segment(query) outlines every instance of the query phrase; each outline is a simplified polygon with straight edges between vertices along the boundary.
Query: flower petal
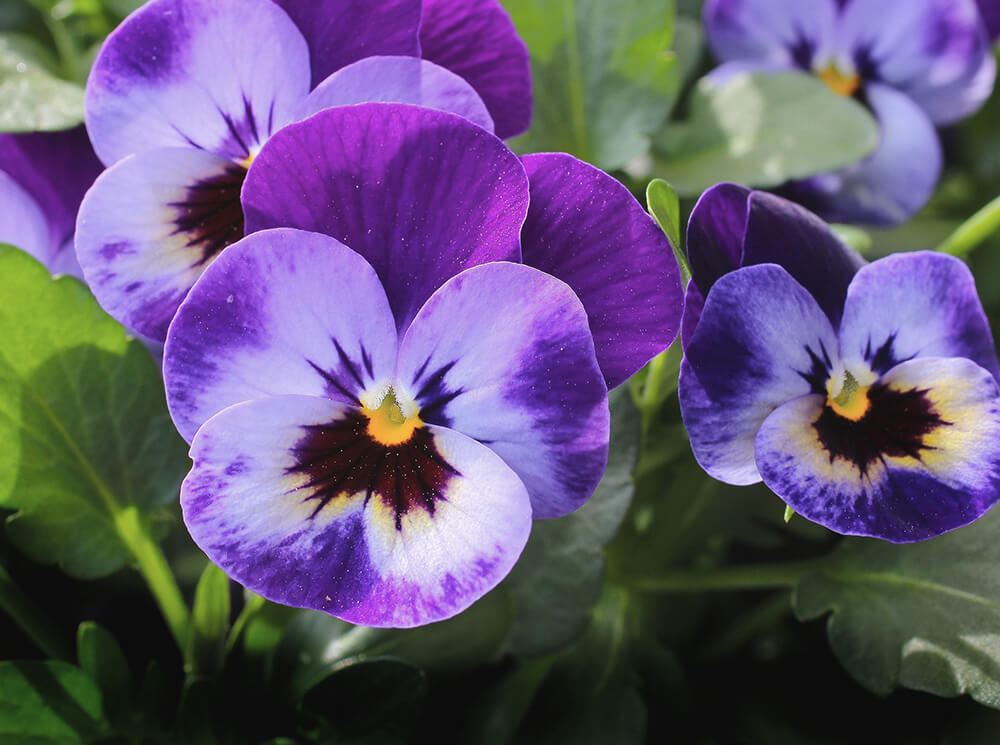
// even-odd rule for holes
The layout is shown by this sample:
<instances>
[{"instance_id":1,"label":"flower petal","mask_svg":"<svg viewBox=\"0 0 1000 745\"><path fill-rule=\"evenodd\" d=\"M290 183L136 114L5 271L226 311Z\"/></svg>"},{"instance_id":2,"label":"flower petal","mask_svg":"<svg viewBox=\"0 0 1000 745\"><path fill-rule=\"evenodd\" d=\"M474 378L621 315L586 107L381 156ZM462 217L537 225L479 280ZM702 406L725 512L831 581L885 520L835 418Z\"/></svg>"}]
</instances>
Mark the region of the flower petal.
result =
<instances>
[{"instance_id":1,"label":"flower petal","mask_svg":"<svg viewBox=\"0 0 1000 745\"><path fill-rule=\"evenodd\" d=\"M9 244L21 249L47 266L53 255L54 248L48 222L45 215L39 205L26 190L5 172L0 171L0 215L4 215L0 223L0 243Z\"/></svg>"},{"instance_id":2,"label":"flower petal","mask_svg":"<svg viewBox=\"0 0 1000 745\"><path fill-rule=\"evenodd\" d=\"M566 154L532 154L523 158L530 185L530 206L521 236L523 262L561 279L571 286L586 308L599 362L609 388L621 384L675 339L678 330L683 299L678 268L668 240L624 185L599 170Z\"/></svg>"},{"instance_id":3,"label":"flower petal","mask_svg":"<svg viewBox=\"0 0 1000 745\"><path fill-rule=\"evenodd\" d=\"M283 396L250 401L225 410L202 426L192 446L193 469L182 486L181 501L188 530L203 551L229 575L258 594L281 604L319 609L349 621L372 626L414 626L451 617L493 588L509 571L525 545L531 525L531 512L526 491L517 476L488 448L456 432L436 427L421 427L421 451L372 452L358 429L358 415L342 404L313 397ZM344 467L343 448L352 448L352 461Z\"/></svg>"},{"instance_id":4,"label":"flower petal","mask_svg":"<svg viewBox=\"0 0 1000 745\"><path fill-rule=\"evenodd\" d=\"M473 86L485 102L494 120L498 137L505 139L524 133L530 125L532 110L532 82L528 51L507 12L497 0L423 0L420 40L423 57L460 75Z\"/></svg>"},{"instance_id":5,"label":"flower petal","mask_svg":"<svg viewBox=\"0 0 1000 745\"><path fill-rule=\"evenodd\" d=\"M325 110L305 121L288 126L269 141L251 167L242 196L248 232L273 227L293 227L332 235L359 253L377 270L394 312L398 329L402 332L427 298L445 281L463 269L488 261L520 259L519 232L528 208L528 182L520 161L493 135L455 115L403 104L370 103Z\"/></svg>"},{"instance_id":6,"label":"flower petal","mask_svg":"<svg viewBox=\"0 0 1000 745\"><path fill-rule=\"evenodd\" d=\"M879 225L892 225L906 220L922 208L931 196L940 176L943 156L936 130L926 115L908 96L884 85L868 84L865 90L868 102L877 118L881 129L880 142L874 153L858 164L835 172L792 183L784 190L788 195L831 222L864 223Z\"/></svg>"},{"instance_id":7,"label":"flower petal","mask_svg":"<svg viewBox=\"0 0 1000 745\"><path fill-rule=\"evenodd\" d=\"M274 0L291 17L308 43L313 86L317 85L335 71L366 57L380 55L401 55L420 56L418 30L420 26L421 0L284 0Z\"/></svg>"},{"instance_id":8,"label":"flower petal","mask_svg":"<svg viewBox=\"0 0 1000 745\"><path fill-rule=\"evenodd\" d=\"M128 155L153 148L183 146L200 148L232 160L244 159L272 133L291 119L295 108L308 93L310 86L309 52L303 37L286 13L269 0L153 0L128 17L109 37L100 50L88 81L86 95L86 124L98 155L108 166Z\"/></svg>"},{"instance_id":9,"label":"flower petal","mask_svg":"<svg viewBox=\"0 0 1000 745\"><path fill-rule=\"evenodd\" d=\"M741 266L751 190L743 186L731 183L720 183L705 191L698 200L690 215L686 232L686 250L694 282L701 290L704 297L717 279Z\"/></svg>"},{"instance_id":10,"label":"flower petal","mask_svg":"<svg viewBox=\"0 0 1000 745\"><path fill-rule=\"evenodd\" d=\"M177 429L189 442L200 425L215 413L232 404L271 395L296 394L320 396L355 405L365 389L387 385L395 364L396 336L386 297L372 268L354 252L328 236L280 228L254 234L227 249L199 281L178 312L168 334L163 367L168 404Z\"/></svg>"},{"instance_id":11,"label":"flower petal","mask_svg":"<svg viewBox=\"0 0 1000 745\"><path fill-rule=\"evenodd\" d=\"M1000 498L1000 403L996 381L988 372L967 359L926 358L901 363L871 388L871 413L857 423L841 419L824 408L823 396L804 396L785 404L765 420L756 439L757 462L766 484L800 514L841 534L873 536L897 543L927 539L976 520Z\"/></svg>"},{"instance_id":12,"label":"flower petal","mask_svg":"<svg viewBox=\"0 0 1000 745\"><path fill-rule=\"evenodd\" d=\"M1000 34L1000 4L995 0L977 0L977 4L986 27L989 37L995 41Z\"/></svg>"},{"instance_id":13,"label":"flower petal","mask_svg":"<svg viewBox=\"0 0 1000 745\"><path fill-rule=\"evenodd\" d=\"M839 0L812 0L805 2L798 0L707 0L703 9L703 17L709 42L717 57L723 61L745 59L769 61L810 69L815 54L822 54L828 46L835 22Z\"/></svg>"},{"instance_id":14,"label":"flower petal","mask_svg":"<svg viewBox=\"0 0 1000 745\"><path fill-rule=\"evenodd\" d=\"M754 439L762 422L776 408L790 399L823 389L828 371L837 363L837 340L829 321L812 296L783 269L771 263L739 269L720 278L709 293L698 326L688 344L680 371L679 398L683 420L697 461L714 478L733 484L749 484L761 480L754 462Z\"/></svg>"},{"instance_id":15,"label":"flower petal","mask_svg":"<svg viewBox=\"0 0 1000 745\"><path fill-rule=\"evenodd\" d=\"M76 251L88 283L104 309L126 326L159 342L165 339L167 328L178 307L195 281L223 248L243 236L243 222L239 197L246 170L211 153L190 148L165 148L143 152L120 161L100 176L81 204L76 236Z\"/></svg>"},{"instance_id":16,"label":"flower petal","mask_svg":"<svg viewBox=\"0 0 1000 745\"><path fill-rule=\"evenodd\" d=\"M414 57L382 56L363 59L339 70L322 82L303 102L295 119L302 119L326 108L368 102L408 103L458 114L488 131L493 132L493 121L482 100L473 88L461 77L431 62Z\"/></svg>"},{"instance_id":17,"label":"flower petal","mask_svg":"<svg viewBox=\"0 0 1000 745\"><path fill-rule=\"evenodd\" d=\"M445 284L429 299L405 334L400 347L397 380L420 408L420 417L429 423L450 427L484 443L501 456L527 486L536 518L558 517L577 508L591 495L606 467L609 432L608 393L594 351L585 311L567 284L528 266L507 263L495 263L466 270Z\"/></svg>"},{"instance_id":18,"label":"flower petal","mask_svg":"<svg viewBox=\"0 0 1000 745\"><path fill-rule=\"evenodd\" d=\"M838 46L842 54L851 55L857 68L864 78L877 80L902 92L915 101L936 125L950 124L964 118L979 108L992 92L996 69L989 39L974 0L884 0L880 2L855 2L847 2L840 22Z\"/></svg>"},{"instance_id":19,"label":"flower petal","mask_svg":"<svg viewBox=\"0 0 1000 745\"><path fill-rule=\"evenodd\" d=\"M954 257L934 252L915 252L888 256L861 269L849 287L840 334L841 353L846 366L863 360L878 373L884 373L900 362L916 357L964 357L970 359L1000 379L1000 370L990 328L976 290L974 278L964 263Z\"/></svg>"}]
</instances>

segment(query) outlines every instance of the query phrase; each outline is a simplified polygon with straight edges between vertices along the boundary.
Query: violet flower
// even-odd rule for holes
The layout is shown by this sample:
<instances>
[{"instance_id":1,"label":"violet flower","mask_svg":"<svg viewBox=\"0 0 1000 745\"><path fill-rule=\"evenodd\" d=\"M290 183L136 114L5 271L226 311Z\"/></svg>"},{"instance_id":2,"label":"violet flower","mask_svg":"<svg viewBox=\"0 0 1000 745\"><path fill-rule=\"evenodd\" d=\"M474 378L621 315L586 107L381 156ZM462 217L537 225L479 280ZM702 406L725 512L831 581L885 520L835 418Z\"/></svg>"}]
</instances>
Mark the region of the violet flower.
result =
<instances>
[{"instance_id":1,"label":"violet flower","mask_svg":"<svg viewBox=\"0 0 1000 745\"><path fill-rule=\"evenodd\" d=\"M82 273L74 253L73 238L77 212L85 192L101 171L101 165L94 153L83 126L66 131L0 135L0 243L9 243L34 256L54 274L68 274L82 278Z\"/></svg>"},{"instance_id":2,"label":"violet flower","mask_svg":"<svg viewBox=\"0 0 1000 745\"><path fill-rule=\"evenodd\" d=\"M77 252L87 280L102 306L124 325L162 341L173 314L192 284L224 247L244 236L239 196L247 170L263 143L283 126L328 107L370 101L398 101L450 110L506 138L526 129L530 117L531 87L527 51L497 0L423 3L418 0L280 0L153 0L128 17L103 45L87 84L86 122L97 153L109 168L86 197L79 219Z\"/></svg>"},{"instance_id":3,"label":"violet flower","mask_svg":"<svg viewBox=\"0 0 1000 745\"><path fill-rule=\"evenodd\" d=\"M881 140L874 153L859 163L842 170L787 184L786 193L830 221L892 224L906 220L929 200L941 172L943 152L934 127L956 122L974 113L992 92L996 66L986 29L973 0L707 0L703 11L709 42L723 65L711 74L717 80L742 71L800 68L818 75L838 94L853 96L869 108L880 124Z\"/></svg>"},{"instance_id":4,"label":"violet flower","mask_svg":"<svg viewBox=\"0 0 1000 745\"><path fill-rule=\"evenodd\" d=\"M678 385L681 410L696 459L712 477L733 484L765 483L800 515L842 534L873 536L897 543L927 539L975 520L1000 498L1000 371L990 331L969 270L956 258L929 252L894 255L860 267L801 209L762 210L766 197L755 192L749 195L749 218L732 220L729 248L721 226L705 259L724 257L742 239L746 255L759 250L767 236L790 236L798 254L773 252L767 262L717 272L697 319L690 327ZM714 203L723 204L729 186L714 191ZM770 224L756 223L761 214Z\"/></svg>"},{"instance_id":5,"label":"violet flower","mask_svg":"<svg viewBox=\"0 0 1000 745\"><path fill-rule=\"evenodd\" d=\"M458 116L409 105L367 104L326 110L273 136L260 151L243 190L251 235L225 250L197 282L169 327L163 371L171 416L192 447L194 466L180 494L186 524L198 545L234 579L276 602L322 610L355 623L409 627L445 618L465 608L506 576L526 542L532 519L564 516L588 499L606 467L609 420L606 378L616 382L668 345L678 326L680 286L668 243L632 196L610 177L565 155L531 156L524 165L499 139ZM565 275L566 282L519 260L523 257Z\"/></svg>"}]
</instances>

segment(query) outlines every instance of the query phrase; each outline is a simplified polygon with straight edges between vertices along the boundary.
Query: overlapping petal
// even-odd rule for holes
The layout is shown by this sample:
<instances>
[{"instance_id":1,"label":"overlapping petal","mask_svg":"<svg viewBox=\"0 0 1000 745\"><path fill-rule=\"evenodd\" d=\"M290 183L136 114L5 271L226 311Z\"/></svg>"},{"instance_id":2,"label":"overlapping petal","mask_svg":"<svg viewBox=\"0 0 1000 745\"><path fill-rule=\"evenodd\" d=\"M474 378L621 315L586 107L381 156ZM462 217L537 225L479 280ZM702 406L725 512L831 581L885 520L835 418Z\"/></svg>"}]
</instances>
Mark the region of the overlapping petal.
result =
<instances>
[{"instance_id":1,"label":"overlapping petal","mask_svg":"<svg viewBox=\"0 0 1000 745\"><path fill-rule=\"evenodd\" d=\"M404 104L370 103L325 110L304 121L284 128L267 143L251 167L242 193L247 233L270 227L292 227L329 234L361 254L377 271L394 312L398 330L403 331L424 302L446 280L466 268L488 261L520 259L519 232L528 208L528 181L520 161L493 135L458 116Z\"/></svg>"},{"instance_id":2,"label":"overlapping petal","mask_svg":"<svg viewBox=\"0 0 1000 745\"><path fill-rule=\"evenodd\" d=\"M187 146L203 149L232 160L246 159L273 132L292 119L295 109L310 90L309 50L299 30L285 12L269 0L153 0L131 15L109 36L98 55L88 81L86 97L86 125L99 157L109 166L128 155L153 148Z\"/></svg>"},{"instance_id":3,"label":"overlapping petal","mask_svg":"<svg viewBox=\"0 0 1000 745\"><path fill-rule=\"evenodd\" d=\"M178 431L190 441L204 421L227 406L251 399L284 394L314 395L356 405L365 389L384 387L393 373L396 355L395 327L385 294L372 268L359 255L328 236L286 229L259 232L230 247L206 272L178 312L166 341L164 375L168 404Z\"/></svg>"},{"instance_id":4,"label":"overlapping petal","mask_svg":"<svg viewBox=\"0 0 1000 745\"><path fill-rule=\"evenodd\" d=\"M608 393L595 354L584 308L568 285L531 267L503 262L471 268L448 281L429 299L403 337L399 355L397 379L420 407L420 418L432 424L451 427L488 445L516 472L528 488L535 517L556 517L574 510L590 496L606 466L609 431Z\"/></svg>"},{"instance_id":5,"label":"overlapping petal","mask_svg":"<svg viewBox=\"0 0 1000 745\"><path fill-rule=\"evenodd\" d=\"M10 244L23 250L36 258L42 263L48 265L53 253L53 246L48 221L40 206L24 188L4 172L0 170L0 214L3 218L0 222L0 243Z\"/></svg>"},{"instance_id":6,"label":"overlapping petal","mask_svg":"<svg viewBox=\"0 0 1000 745\"><path fill-rule=\"evenodd\" d=\"M1000 370L990 328L976 290L973 276L964 263L954 257L934 252L890 255L859 270L848 292L840 334L841 353L846 365L863 362L880 374L901 362L917 357L966 357L1000 379Z\"/></svg>"},{"instance_id":7,"label":"overlapping petal","mask_svg":"<svg viewBox=\"0 0 1000 745\"><path fill-rule=\"evenodd\" d=\"M787 402L764 421L756 440L757 462L765 483L800 514L841 534L874 536L897 543L927 539L975 520L1000 498L1000 401L994 377L970 360L929 358L904 362L886 373L869 395L873 398L869 415L858 422L831 419L824 411L824 396L808 395Z\"/></svg>"},{"instance_id":8,"label":"overlapping petal","mask_svg":"<svg viewBox=\"0 0 1000 745\"><path fill-rule=\"evenodd\" d=\"M310 93L297 112L295 119L303 119L326 108L369 102L406 103L428 107L457 114L491 132L494 128L493 121L483 101L469 83L454 73L431 62L414 57L394 56L377 56L363 59L335 72Z\"/></svg>"},{"instance_id":9,"label":"overlapping petal","mask_svg":"<svg viewBox=\"0 0 1000 745\"><path fill-rule=\"evenodd\" d=\"M619 182L596 168L565 154L537 154L523 157L530 183L530 206L521 236L522 261L567 282L586 307L599 363L609 387L618 386L674 340L679 326L683 298L677 265L666 237L627 189Z\"/></svg>"},{"instance_id":10,"label":"overlapping petal","mask_svg":"<svg viewBox=\"0 0 1000 745\"><path fill-rule=\"evenodd\" d=\"M840 0L812 0L805 2L798 0L707 0L704 6L703 15L708 39L717 57L723 61L745 59L767 61L810 69L814 55L825 53L829 49Z\"/></svg>"},{"instance_id":11,"label":"overlapping petal","mask_svg":"<svg viewBox=\"0 0 1000 745\"><path fill-rule=\"evenodd\" d=\"M532 81L527 47L518 35L510 16L497 0L423 0L420 40L423 57L457 73L473 86L485 102L493 118L498 136L505 139L523 133L530 126L532 107Z\"/></svg>"},{"instance_id":12,"label":"overlapping petal","mask_svg":"<svg viewBox=\"0 0 1000 745\"><path fill-rule=\"evenodd\" d=\"M836 362L837 338L828 318L809 293L781 267L769 264L741 268L720 278L709 293L699 324L686 349L680 373L679 398L682 414L696 459L711 476L728 483L747 484L761 480L754 459L754 439L761 424L780 404L823 388L828 372Z\"/></svg>"},{"instance_id":13,"label":"overlapping petal","mask_svg":"<svg viewBox=\"0 0 1000 745\"><path fill-rule=\"evenodd\" d=\"M241 584L278 603L324 610L352 622L375 626L412 626L440 620L461 611L503 579L521 552L530 530L531 510L522 481L490 449L456 432L433 426L422 428L426 441L421 451L382 452L383 459L407 458L394 469L382 469L376 461L366 461L363 438L351 439L353 471L335 468L345 458L341 435L357 432L358 421L348 406L321 398L282 396L251 401L226 409L203 425L192 445L193 469L182 486L181 501L188 530L208 556Z\"/></svg>"}]
</instances>

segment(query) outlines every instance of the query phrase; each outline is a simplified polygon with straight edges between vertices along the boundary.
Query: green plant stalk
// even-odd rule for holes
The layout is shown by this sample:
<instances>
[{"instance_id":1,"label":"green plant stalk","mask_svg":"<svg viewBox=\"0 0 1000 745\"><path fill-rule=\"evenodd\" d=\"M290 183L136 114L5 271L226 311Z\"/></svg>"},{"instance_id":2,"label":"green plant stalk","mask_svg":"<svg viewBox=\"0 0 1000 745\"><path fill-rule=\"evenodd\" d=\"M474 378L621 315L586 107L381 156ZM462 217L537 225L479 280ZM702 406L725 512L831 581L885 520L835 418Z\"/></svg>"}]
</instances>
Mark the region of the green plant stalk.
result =
<instances>
[{"instance_id":1,"label":"green plant stalk","mask_svg":"<svg viewBox=\"0 0 1000 745\"><path fill-rule=\"evenodd\" d=\"M36 8L55 45L60 64L62 76L67 79L74 82L84 82L86 77L80 68L80 53L72 36L62 22L53 17L51 9L39 0L31 0L31 4Z\"/></svg>"},{"instance_id":2,"label":"green plant stalk","mask_svg":"<svg viewBox=\"0 0 1000 745\"><path fill-rule=\"evenodd\" d=\"M979 210L962 224L947 238L937 247L938 251L960 257L965 257L977 246L1000 229L1000 197L997 197Z\"/></svg>"},{"instance_id":3,"label":"green plant stalk","mask_svg":"<svg viewBox=\"0 0 1000 745\"><path fill-rule=\"evenodd\" d=\"M138 568L150 589L170 630L183 654L189 649L188 639L190 632L190 613L171 569L152 533L148 520L144 520L137 507L119 508L114 514L114 524L119 535L136 560Z\"/></svg>"},{"instance_id":4,"label":"green plant stalk","mask_svg":"<svg viewBox=\"0 0 1000 745\"><path fill-rule=\"evenodd\" d=\"M662 593L777 589L794 587L802 577L809 573L823 569L828 564L825 558L793 562L725 567L709 569L684 569L668 570L651 577L624 577L620 579L622 583L638 591Z\"/></svg>"},{"instance_id":5,"label":"green plant stalk","mask_svg":"<svg viewBox=\"0 0 1000 745\"><path fill-rule=\"evenodd\" d=\"M243 607L232 626L226 642L225 654L228 656L232 651L248 624L265 606L267 602L266 599L258 595L254 594L245 602Z\"/></svg>"},{"instance_id":6,"label":"green plant stalk","mask_svg":"<svg viewBox=\"0 0 1000 745\"><path fill-rule=\"evenodd\" d=\"M74 654L70 645L58 632L41 610L18 588L4 568L0 565L0 607L31 640L43 652L50 658L73 662Z\"/></svg>"}]
</instances>

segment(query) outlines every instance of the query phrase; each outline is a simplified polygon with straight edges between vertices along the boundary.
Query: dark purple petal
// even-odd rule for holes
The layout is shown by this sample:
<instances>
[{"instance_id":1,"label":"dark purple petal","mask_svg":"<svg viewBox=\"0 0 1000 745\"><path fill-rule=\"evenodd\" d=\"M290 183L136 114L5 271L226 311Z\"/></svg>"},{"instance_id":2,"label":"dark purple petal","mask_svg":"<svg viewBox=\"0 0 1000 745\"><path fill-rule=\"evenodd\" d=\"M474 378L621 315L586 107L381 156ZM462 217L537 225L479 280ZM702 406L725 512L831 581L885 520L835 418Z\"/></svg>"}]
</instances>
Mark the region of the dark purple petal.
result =
<instances>
[{"instance_id":1,"label":"dark purple petal","mask_svg":"<svg viewBox=\"0 0 1000 745\"><path fill-rule=\"evenodd\" d=\"M274 0L294 21L308 43L312 85L317 85L335 71L366 57L380 55L421 55L417 32L420 26L421 4L419 0Z\"/></svg>"},{"instance_id":2,"label":"dark purple petal","mask_svg":"<svg viewBox=\"0 0 1000 745\"><path fill-rule=\"evenodd\" d=\"M530 126L532 109L532 81L527 47L518 35L510 16L497 0L423 0L420 40L423 57L459 74L474 87L485 102L493 118L497 135L504 139L523 133Z\"/></svg>"},{"instance_id":3,"label":"dark purple petal","mask_svg":"<svg viewBox=\"0 0 1000 745\"><path fill-rule=\"evenodd\" d=\"M1000 401L996 382L988 372L967 359L924 358L904 363L892 369L866 392L871 406L864 417L856 421L839 417L826 407L823 395L806 395L785 404L764 420L756 440L756 460L765 483L801 515L842 534L871 536L898 543L928 539L976 520L1000 498Z\"/></svg>"},{"instance_id":4,"label":"dark purple petal","mask_svg":"<svg viewBox=\"0 0 1000 745\"><path fill-rule=\"evenodd\" d=\"M786 401L823 389L830 371L837 363L837 339L829 321L810 294L782 268L769 264L742 268L719 279L709 293L697 328L687 346L679 377L679 398L682 414L696 460L713 477L731 484L749 484L761 480L754 461L754 440L763 420Z\"/></svg>"},{"instance_id":5,"label":"dark purple petal","mask_svg":"<svg viewBox=\"0 0 1000 745\"><path fill-rule=\"evenodd\" d=\"M566 154L540 154L523 157L530 183L530 206L521 236L523 261L568 283L582 301L587 312L599 362L609 388L619 385L672 342L678 331L683 300L678 267L667 238L623 184L597 169Z\"/></svg>"},{"instance_id":6,"label":"dark purple petal","mask_svg":"<svg viewBox=\"0 0 1000 745\"><path fill-rule=\"evenodd\" d=\"M688 222L686 236L686 249L693 280L705 296L719 278L741 266L751 190L745 187L730 183L722 183L712 187L702 194L692 211Z\"/></svg>"},{"instance_id":7,"label":"dark purple petal","mask_svg":"<svg viewBox=\"0 0 1000 745\"><path fill-rule=\"evenodd\" d=\"M344 404L307 396L280 396L231 406L207 422L199 431L191 448L194 467L181 488L185 523L198 546L229 575L258 594L281 604L317 609L361 625L407 627L443 620L465 609L505 577L524 548L531 525L531 511L524 485L497 455L484 446L456 432L433 426L419 428L419 448L385 447L366 436L364 417ZM353 453L353 461L345 462L345 449Z\"/></svg>"},{"instance_id":8,"label":"dark purple petal","mask_svg":"<svg viewBox=\"0 0 1000 745\"><path fill-rule=\"evenodd\" d=\"M996 0L977 0L978 7L990 38L994 40L1000 35L1000 1Z\"/></svg>"},{"instance_id":9,"label":"dark purple petal","mask_svg":"<svg viewBox=\"0 0 1000 745\"><path fill-rule=\"evenodd\" d=\"M877 225L891 225L905 221L922 208L930 197L937 183L942 167L941 145L933 125L921 109L906 95L884 85L871 84L866 87L867 99L880 124L881 138L876 151L861 163L842 170L791 183L782 189L783 193L801 203L830 222L867 223Z\"/></svg>"},{"instance_id":10,"label":"dark purple petal","mask_svg":"<svg viewBox=\"0 0 1000 745\"><path fill-rule=\"evenodd\" d=\"M408 103L458 114L490 132L494 129L493 121L482 100L476 92L463 78L429 61L413 57L383 57L366 58L339 70L322 82L305 100L299 110L296 119L302 119L326 108L369 102Z\"/></svg>"},{"instance_id":11,"label":"dark purple petal","mask_svg":"<svg viewBox=\"0 0 1000 745\"><path fill-rule=\"evenodd\" d=\"M974 0L881 0L877 2L855 2L846 3L841 21L837 46L842 54L852 58L859 73L865 79L879 81L906 94L921 107L935 124L949 124L966 117L979 108L992 92L996 66L988 37Z\"/></svg>"},{"instance_id":12,"label":"dark purple petal","mask_svg":"<svg viewBox=\"0 0 1000 745\"><path fill-rule=\"evenodd\" d=\"M231 160L245 160L273 132L293 118L293 112L310 90L308 50L304 39L287 15L269 0L152 0L128 17L107 39L98 55L86 86L86 118L88 131L100 158L109 166L127 155L154 148L183 146L204 149Z\"/></svg>"},{"instance_id":13,"label":"dark purple petal","mask_svg":"<svg viewBox=\"0 0 1000 745\"><path fill-rule=\"evenodd\" d=\"M81 200L103 168L90 143L83 125L67 131L0 135L0 170L4 171L27 191L41 208L49 224L53 240L58 247L72 239Z\"/></svg>"},{"instance_id":14,"label":"dark purple petal","mask_svg":"<svg viewBox=\"0 0 1000 745\"><path fill-rule=\"evenodd\" d=\"M180 308L168 334L163 366L168 405L177 429L189 442L203 422L225 407L251 399L286 394L321 396L357 406L365 391L384 389L393 373L396 354L396 333L385 295L372 268L354 252L328 236L286 229L259 232L229 247L205 273Z\"/></svg>"},{"instance_id":15,"label":"dark purple petal","mask_svg":"<svg viewBox=\"0 0 1000 745\"><path fill-rule=\"evenodd\" d=\"M863 362L881 374L900 362L917 357L964 357L970 359L1000 379L1000 370L989 325L977 294L973 276L964 263L954 257L934 252L916 252L888 256L861 269L849 287L840 334L841 353L846 365Z\"/></svg>"},{"instance_id":16,"label":"dark purple petal","mask_svg":"<svg viewBox=\"0 0 1000 745\"><path fill-rule=\"evenodd\" d=\"M608 393L597 361L585 310L568 285L531 267L503 262L471 268L448 281L428 300L407 331L401 343L397 376L407 395L418 403L420 419L462 432L490 447L517 473L527 487L535 518L558 517L574 510L590 497L606 467L609 431Z\"/></svg>"},{"instance_id":17,"label":"dark purple petal","mask_svg":"<svg viewBox=\"0 0 1000 745\"><path fill-rule=\"evenodd\" d=\"M402 331L434 290L462 269L492 260L520 260L519 233L528 208L528 183L521 161L495 136L457 116L411 105L371 103L325 110L307 120L284 128L266 144L250 169L242 196L248 232L273 227L292 227L329 234L361 254L377 270L395 314L397 328Z\"/></svg>"}]
</instances>

